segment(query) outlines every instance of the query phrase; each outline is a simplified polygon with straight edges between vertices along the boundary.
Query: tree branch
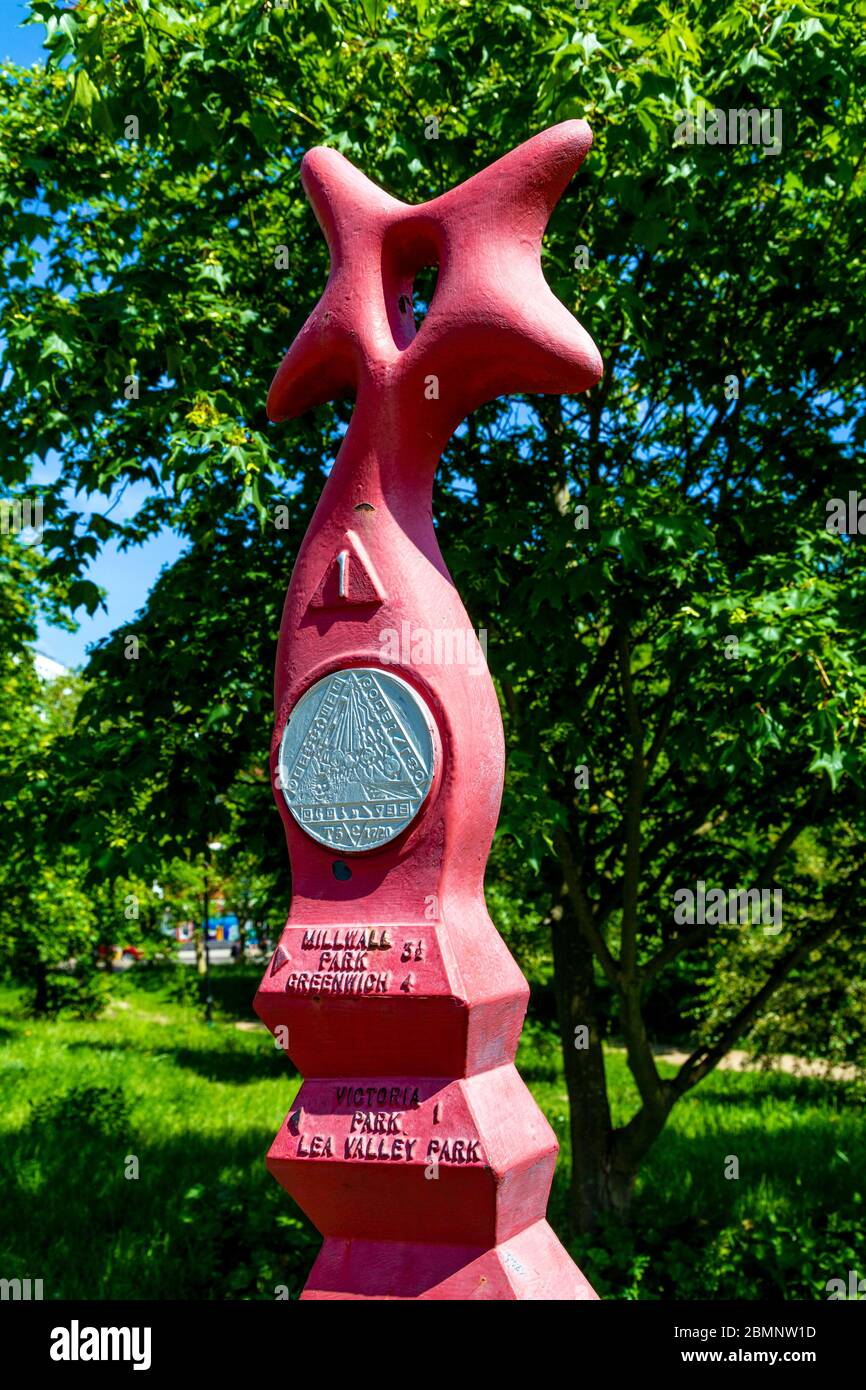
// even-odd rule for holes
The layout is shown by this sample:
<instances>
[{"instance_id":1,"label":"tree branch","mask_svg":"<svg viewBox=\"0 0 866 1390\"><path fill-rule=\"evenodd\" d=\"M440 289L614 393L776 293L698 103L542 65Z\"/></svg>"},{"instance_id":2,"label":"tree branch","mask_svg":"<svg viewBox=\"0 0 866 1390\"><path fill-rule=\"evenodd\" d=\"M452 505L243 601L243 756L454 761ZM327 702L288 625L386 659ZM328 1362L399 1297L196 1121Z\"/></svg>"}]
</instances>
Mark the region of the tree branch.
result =
<instances>
[{"instance_id":1,"label":"tree branch","mask_svg":"<svg viewBox=\"0 0 866 1390\"><path fill-rule=\"evenodd\" d=\"M580 869L573 853L569 837L564 828L558 826L554 833L554 843L562 863L566 885L573 902L579 926L611 984L619 993L620 987L619 965L609 948L595 920L591 904L587 896Z\"/></svg>"},{"instance_id":2,"label":"tree branch","mask_svg":"<svg viewBox=\"0 0 866 1390\"><path fill-rule=\"evenodd\" d=\"M737 1013L711 1047L697 1049L685 1062L671 1084L676 1099L686 1093L700 1082L728 1052L736 1040L742 1035L770 997L779 989L793 969L803 961L811 951L838 932L842 925L844 913L841 908L821 929L806 937L775 965L765 983Z\"/></svg>"}]
</instances>

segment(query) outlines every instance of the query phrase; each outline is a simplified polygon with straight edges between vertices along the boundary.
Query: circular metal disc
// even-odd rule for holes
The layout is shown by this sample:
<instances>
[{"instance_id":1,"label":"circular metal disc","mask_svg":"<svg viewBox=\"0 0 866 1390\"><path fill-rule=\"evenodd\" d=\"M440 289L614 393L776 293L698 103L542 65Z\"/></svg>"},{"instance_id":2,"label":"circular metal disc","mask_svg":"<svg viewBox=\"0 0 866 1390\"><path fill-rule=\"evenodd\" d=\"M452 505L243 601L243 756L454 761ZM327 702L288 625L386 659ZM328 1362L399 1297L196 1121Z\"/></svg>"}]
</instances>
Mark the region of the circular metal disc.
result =
<instances>
[{"instance_id":1,"label":"circular metal disc","mask_svg":"<svg viewBox=\"0 0 866 1390\"><path fill-rule=\"evenodd\" d=\"M316 841L332 849L352 853L374 850L400 834L415 818L432 784L435 759L432 716L424 702L405 680L376 668L348 668L331 673L311 687L295 706L283 732L279 754L279 784L293 818Z\"/></svg>"}]
</instances>

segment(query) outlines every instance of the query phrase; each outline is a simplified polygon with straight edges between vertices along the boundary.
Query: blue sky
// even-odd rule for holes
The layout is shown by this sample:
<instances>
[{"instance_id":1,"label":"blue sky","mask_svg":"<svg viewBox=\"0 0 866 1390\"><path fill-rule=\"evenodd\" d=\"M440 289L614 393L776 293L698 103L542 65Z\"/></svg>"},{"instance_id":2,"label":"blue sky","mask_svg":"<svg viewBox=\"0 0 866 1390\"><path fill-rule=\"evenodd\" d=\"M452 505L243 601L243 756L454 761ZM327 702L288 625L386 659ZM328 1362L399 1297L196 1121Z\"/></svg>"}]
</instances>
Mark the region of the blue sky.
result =
<instances>
[{"instance_id":1,"label":"blue sky","mask_svg":"<svg viewBox=\"0 0 866 1390\"><path fill-rule=\"evenodd\" d=\"M121 554L114 544L107 544L87 572L87 577L106 590L106 606L90 618L83 609L75 615L79 623L78 631L71 634L41 622L36 646L39 651L66 666L78 666L85 660L87 647L132 617L141 607L160 569L176 559L182 547L180 539L168 530L150 542ZM23 0L0 0L0 56L26 66L43 59L41 26L18 27L29 9ZM116 520L133 514L147 493L144 485L129 488L112 515ZM35 472L35 481L43 483L57 476L57 460L49 457ZM88 498L69 494L70 505L85 512L89 509ZM111 504L111 499L93 498L92 510L105 512Z\"/></svg>"},{"instance_id":2,"label":"blue sky","mask_svg":"<svg viewBox=\"0 0 866 1390\"><path fill-rule=\"evenodd\" d=\"M42 30L40 26L18 28L29 7L20 0L0 0L0 53L4 58L13 60L17 63L27 65L42 59L41 40Z\"/></svg>"}]
</instances>

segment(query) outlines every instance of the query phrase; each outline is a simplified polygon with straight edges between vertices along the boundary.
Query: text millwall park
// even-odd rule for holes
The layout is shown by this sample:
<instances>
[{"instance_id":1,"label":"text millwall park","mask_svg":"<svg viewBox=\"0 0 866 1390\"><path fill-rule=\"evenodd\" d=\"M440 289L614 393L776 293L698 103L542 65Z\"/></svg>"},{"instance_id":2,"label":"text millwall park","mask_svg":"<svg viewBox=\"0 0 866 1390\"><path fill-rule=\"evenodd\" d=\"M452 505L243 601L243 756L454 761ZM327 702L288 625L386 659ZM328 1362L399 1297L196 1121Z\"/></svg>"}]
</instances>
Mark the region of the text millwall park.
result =
<instances>
[{"instance_id":1,"label":"text millwall park","mask_svg":"<svg viewBox=\"0 0 866 1390\"><path fill-rule=\"evenodd\" d=\"M592 143L587 124L572 120L542 132L453 190L414 208L391 198L331 148L313 148L302 161L301 178L330 247L331 269L325 292L283 361L267 397L269 416L281 422L342 394L356 398L351 423L298 556L285 604L278 652L272 772L292 866L293 896L288 921L255 999L258 1011L306 1078L268 1155L268 1167L325 1236L303 1298L590 1299L596 1295L545 1222L546 1204L556 1160L557 1139L513 1066L529 989L487 914L483 892L485 865L500 806L504 760L502 724L486 662L438 548L432 520L431 486L441 452L462 420L486 400L513 392L576 392L596 384L603 369L595 344L549 289L541 272L540 245L550 213ZM439 267L435 296L417 334L412 305L413 277L428 264ZM433 633L431 640L402 644L398 660L385 659L382 633Z\"/></svg>"}]
</instances>

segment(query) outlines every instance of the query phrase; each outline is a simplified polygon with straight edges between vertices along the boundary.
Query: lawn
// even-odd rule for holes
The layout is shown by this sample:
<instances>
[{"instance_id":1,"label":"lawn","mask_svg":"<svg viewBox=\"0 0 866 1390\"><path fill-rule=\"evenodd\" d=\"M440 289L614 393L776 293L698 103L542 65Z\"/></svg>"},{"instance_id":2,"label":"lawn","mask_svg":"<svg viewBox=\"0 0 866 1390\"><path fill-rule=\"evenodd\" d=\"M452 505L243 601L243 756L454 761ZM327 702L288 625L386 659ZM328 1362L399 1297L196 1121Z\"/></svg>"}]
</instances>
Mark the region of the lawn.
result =
<instances>
[{"instance_id":1,"label":"lawn","mask_svg":"<svg viewBox=\"0 0 866 1390\"><path fill-rule=\"evenodd\" d=\"M113 979L109 1010L95 1022L29 1020L16 990L0 988L2 1104L0 1154L4 1198L0 1229L0 1275L43 1280L45 1298L274 1298L278 1285L298 1294L318 1245L318 1237L264 1167L263 1156L289 1107L298 1079L266 1032L236 1026L250 1020L256 970L227 965L214 973L217 1019L210 1028L201 1021L192 971L136 969ZM827 1279L865 1270L863 1128L848 1084L780 1075L723 1072L712 1077L677 1108L643 1171L629 1225L611 1220L594 1237L570 1244L573 1253L602 1296L637 1298L824 1298ZM563 1150L550 1205L551 1222L563 1236L566 1205L567 1107L556 1040L538 1024L528 1024L518 1059L520 1070L559 1136ZM607 1059L615 1117L626 1118L634 1101L633 1087L621 1052ZM732 1155L739 1159L739 1179L724 1177Z\"/></svg>"}]
</instances>

